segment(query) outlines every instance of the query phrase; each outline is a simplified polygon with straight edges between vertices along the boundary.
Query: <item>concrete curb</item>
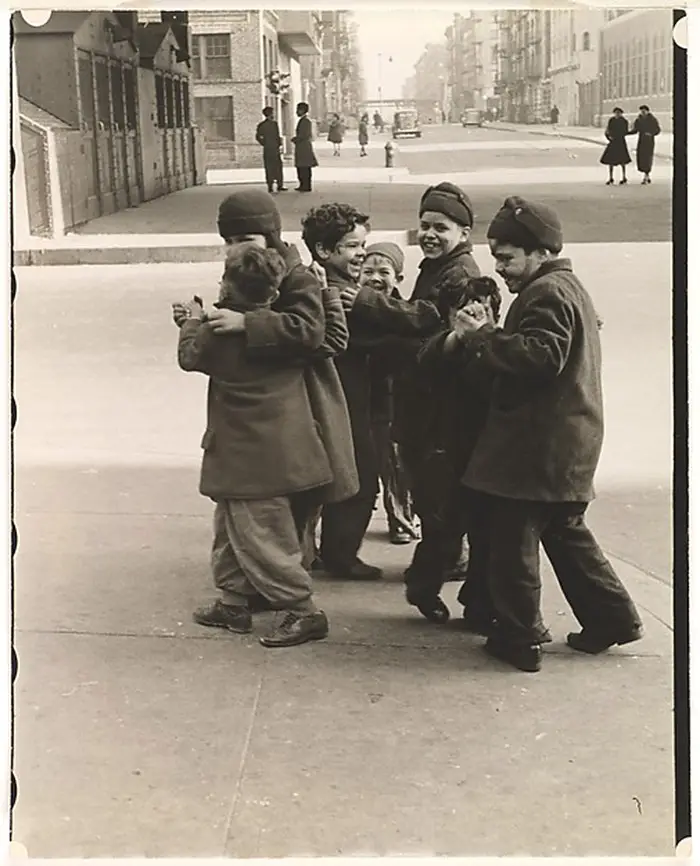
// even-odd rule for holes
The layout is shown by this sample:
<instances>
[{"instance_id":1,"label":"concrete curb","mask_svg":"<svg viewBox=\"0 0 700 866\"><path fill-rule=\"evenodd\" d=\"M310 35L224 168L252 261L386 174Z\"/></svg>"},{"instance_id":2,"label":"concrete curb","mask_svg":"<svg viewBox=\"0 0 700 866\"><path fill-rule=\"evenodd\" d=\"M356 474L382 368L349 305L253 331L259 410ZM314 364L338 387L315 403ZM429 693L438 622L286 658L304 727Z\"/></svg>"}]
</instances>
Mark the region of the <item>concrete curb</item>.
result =
<instances>
[{"instance_id":1,"label":"concrete curb","mask_svg":"<svg viewBox=\"0 0 700 866\"><path fill-rule=\"evenodd\" d=\"M556 133L549 132L539 129L523 129L519 127L502 125L494 126L491 128L508 132L519 133L525 132L526 134L539 136L545 138L565 138L580 141L591 142L603 147L607 143L591 135L587 136L578 134L563 132L561 130ZM655 151L655 158L673 162L673 156ZM604 131L601 130L601 136Z\"/></svg>"},{"instance_id":2,"label":"concrete curb","mask_svg":"<svg viewBox=\"0 0 700 866\"><path fill-rule=\"evenodd\" d=\"M370 183L390 183L400 178L404 178L409 176L408 168L391 168L377 167L359 168L355 167L343 168L320 166L314 169L314 183L342 183L353 184L365 182ZM211 169L206 172L206 186L237 184L260 184L264 182L264 175L262 167L251 169ZM290 187L294 187L298 183L296 175L286 166L284 181Z\"/></svg>"}]
</instances>

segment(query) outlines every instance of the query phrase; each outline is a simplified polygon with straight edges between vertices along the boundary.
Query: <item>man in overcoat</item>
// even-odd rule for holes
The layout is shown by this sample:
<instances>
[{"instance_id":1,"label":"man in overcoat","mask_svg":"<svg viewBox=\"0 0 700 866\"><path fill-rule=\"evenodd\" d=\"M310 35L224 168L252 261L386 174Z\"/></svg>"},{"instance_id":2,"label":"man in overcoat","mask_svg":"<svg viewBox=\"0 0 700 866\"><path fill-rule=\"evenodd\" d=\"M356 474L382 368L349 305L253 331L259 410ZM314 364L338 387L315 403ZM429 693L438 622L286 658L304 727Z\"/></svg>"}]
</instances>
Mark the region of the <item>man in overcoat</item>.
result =
<instances>
[{"instance_id":1,"label":"man in overcoat","mask_svg":"<svg viewBox=\"0 0 700 866\"><path fill-rule=\"evenodd\" d=\"M277 122L273 119L273 108L268 106L263 109L264 120L259 123L256 129L256 141L263 147L263 160L265 175L268 191L272 193L276 184L277 191L285 191L283 176L283 168L281 156L282 141Z\"/></svg>"},{"instance_id":2,"label":"man in overcoat","mask_svg":"<svg viewBox=\"0 0 700 866\"><path fill-rule=\"evenodd\" d=\"M601 374L601 349L597 317L590 296L573 272L570 259L558 257L563 245L562 227L556 213L550 207L511 196L493 219L487 234L496 269L515 297L501 329L493 327L473 310L459 311L451 339L453 349L478 355L497 372L487 419L462 482L480 495L489 526L489 580L498 622L485 647L488 653L523 670L536 671L541 667L541 644L551 639L540 612L539 546L541 542L582 631L568 635L567 642L575 650L595 654L642 637L642 622L630 597L587 526L583 515L594 496L593 481L603 442L603 404Z\"/></svg>"},{"instance_id":3,"label":"man in overcoat","mask_svg":"<svg viewBox=\"0 0 700 866\"><path fill-rule=\"evenodd\" d=\"M292 140L294 144L294 162L297 172L299 183L296 191L303 192L312 192L312 169L318 165L312 144L313 136L312 124L308 116L309 108L308 103L300 102L296 108L296 113L299 118L296 129L295 135Z\"/></svg>"}]
</instances>

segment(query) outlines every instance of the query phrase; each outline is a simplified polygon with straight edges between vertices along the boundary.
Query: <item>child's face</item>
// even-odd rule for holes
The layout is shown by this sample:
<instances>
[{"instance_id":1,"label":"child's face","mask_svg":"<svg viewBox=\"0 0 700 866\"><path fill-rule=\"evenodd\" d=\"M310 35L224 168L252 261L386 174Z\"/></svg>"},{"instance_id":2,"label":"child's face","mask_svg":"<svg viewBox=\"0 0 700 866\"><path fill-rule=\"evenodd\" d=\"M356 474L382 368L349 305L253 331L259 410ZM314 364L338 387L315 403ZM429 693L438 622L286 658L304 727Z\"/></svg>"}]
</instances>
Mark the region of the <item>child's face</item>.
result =
<instances>
[{"instance_id":1,"label":"child's face","mask_svg":"<svg viewBox=\"0 0 700 866\"><path fill-rule=\"evenodd\" d=\"M374 253L367 256L362 265L360 280L360 285L368 287L386 294L391 294L393 290L397 289L403 277L397 275L391 262L384 256Z\"/></svg>"},{"instance_id":2,"label":"child's face","mask_svg":"<svg viewBox=\"0 0 700 866\"><path fill-rule=\"evenodd\" d=\"M248 234L235 235L225 239L226 248L247 243L253 244L263 249L267 249L267 240L265 236L261 234Z\"/></svg>"},{"instance_id":3,"label":"child's face","mask_svg":"<svg viewBox=\"0 0 700 866\"><path fill-rule=\"evenodd\" d=\"M364 225L356 225L354 229L343 237L332 251L327 250L319 245L317 251L322 263L330 265L338 271L355 281L359 280L365 255L365 248L368 231Z\"/></svg>"},{"instance_id":4,"label":"child's face","mask_svg":"<svg viewBox=\"0 0 700 866\"><path fill-rule=\"evenodd\" d=\"M425 211L420 217L418 231L418 241L425 257L429 259L436 259L446 256L469 237L470 229L462 226L447 215L431 211Z\"/></svg>"}]
</instances>

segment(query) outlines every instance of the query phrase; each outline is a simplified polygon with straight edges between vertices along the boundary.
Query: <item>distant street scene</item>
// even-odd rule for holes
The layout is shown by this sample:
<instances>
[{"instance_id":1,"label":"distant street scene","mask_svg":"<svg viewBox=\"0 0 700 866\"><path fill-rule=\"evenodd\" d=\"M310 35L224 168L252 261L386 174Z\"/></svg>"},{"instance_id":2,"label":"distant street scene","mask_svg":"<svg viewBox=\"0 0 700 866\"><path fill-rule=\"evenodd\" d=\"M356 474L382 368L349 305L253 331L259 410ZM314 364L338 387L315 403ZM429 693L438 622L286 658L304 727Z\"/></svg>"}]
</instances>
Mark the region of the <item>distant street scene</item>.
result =
<instances>
[{"instance_id":1,"label":"distant street scene","mask_svg":"<svg viewBox=\"0 0 700 866\"><path fill-rule=\"evenodd\" d=\"M18 535L13 594L15 800L11 838L33 857L672 856L680 830L674 810L673 543L672 185L674 158L671 12L661 9L437 12L362 10L115 11L14 14L14 397L14 519ZM52 81L39 71L39 58L56 63Z\"/></svg>"}]
</instances>

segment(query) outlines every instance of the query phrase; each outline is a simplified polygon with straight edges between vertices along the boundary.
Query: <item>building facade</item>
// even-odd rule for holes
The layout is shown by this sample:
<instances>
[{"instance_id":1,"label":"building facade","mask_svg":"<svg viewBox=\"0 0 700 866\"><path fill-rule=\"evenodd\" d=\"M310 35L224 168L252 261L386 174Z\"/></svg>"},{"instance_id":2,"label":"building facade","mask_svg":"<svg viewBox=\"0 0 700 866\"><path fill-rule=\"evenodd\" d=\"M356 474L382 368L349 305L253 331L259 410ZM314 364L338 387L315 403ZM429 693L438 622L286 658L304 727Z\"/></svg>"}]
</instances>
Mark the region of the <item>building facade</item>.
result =
<instances>
[{"instance_id":1,"label":"building facade","mask_svg":"<svg viewBox=\"0 0 700 866\"><path fill-rule=\"evenodd\" d=\"M497 15L498 36L499 76L497 83L502 102L502 116L510 122L525 123L547 122L551 106L551 81L549 77L551 48L551 26L550 13L543 11L508 10Z\"/></svg>"},{"instance_id":2,"label":"building facade","mask_svg":"<svg viewBox=\"0 0 700 866\"><path fill-rule=\"evenodd\" d=\"M415 87L415 93L414 97L422 122L427 123L441 122L443 112L447 115L448 106L447 102L449 73L448 68L448 54L445 44L428 44L414 67Z\"/></svg>"},{"instance_id":3,"label":"building facade","mask_svg":"<svg viewBox=\"0 0 700 866\"><path fill-rule=\"evenodd\" d=\"M13 15L13 58L17 82L17 96L29 223L32 234L56 235L96 217L129 207L163 194L204 181L203 149L191 116L191 94L187 46L183 47L168 24L140 27L133 12L84 12L54 12L42 27L29 26L18 12Z\"/></svg>"},{"instance_id":4,"label":"building facade","mask_svg":"<svg viewBox=\"0 0 700 866\"><path fill-rule=\"evenodd\" d=\"M273 107L289 152L295 123L294 106L307 95L299 62L304 55L320 56L317 12L309 11L260 9L254 10L230 9L225 11L193 11L186 13L192 59L192 83L195 120L204 133L208 167L257 167L262 165L262 150L255 140L255 130L262 117L261 111L266 104ZM275 92L271 84L271 72L280 75L285 86ZM140 20L153 20L160 12L138 12Z\"/></svg>"},{"instance_id":5,"label":"building facade","mask_svg":"<svg viewBox=\"0 0 700 866\"><path fill-rule=\"evenodd\" d=\"M600 54L601 32L604 21L604 11L599 9L590 8L578 10L554 10L550 12L551 46L550 70L552 102L559 110L559 122L563 125L594 125L599 124L601 75Z\"/></svg>"},{"instance_id":6,"label":"building facade","mask_svg":"<svg viewBox=\"0 0 700 866\"><path fill-rule=\"evenodd\" d=\"M605 120L617 105L633 118L640 104L648 104L665 131L673 129L673 13L671 9L635 9L606 13L606 19L601 32L602 80L601 114Z\"/></svg>"}]
</instances>

